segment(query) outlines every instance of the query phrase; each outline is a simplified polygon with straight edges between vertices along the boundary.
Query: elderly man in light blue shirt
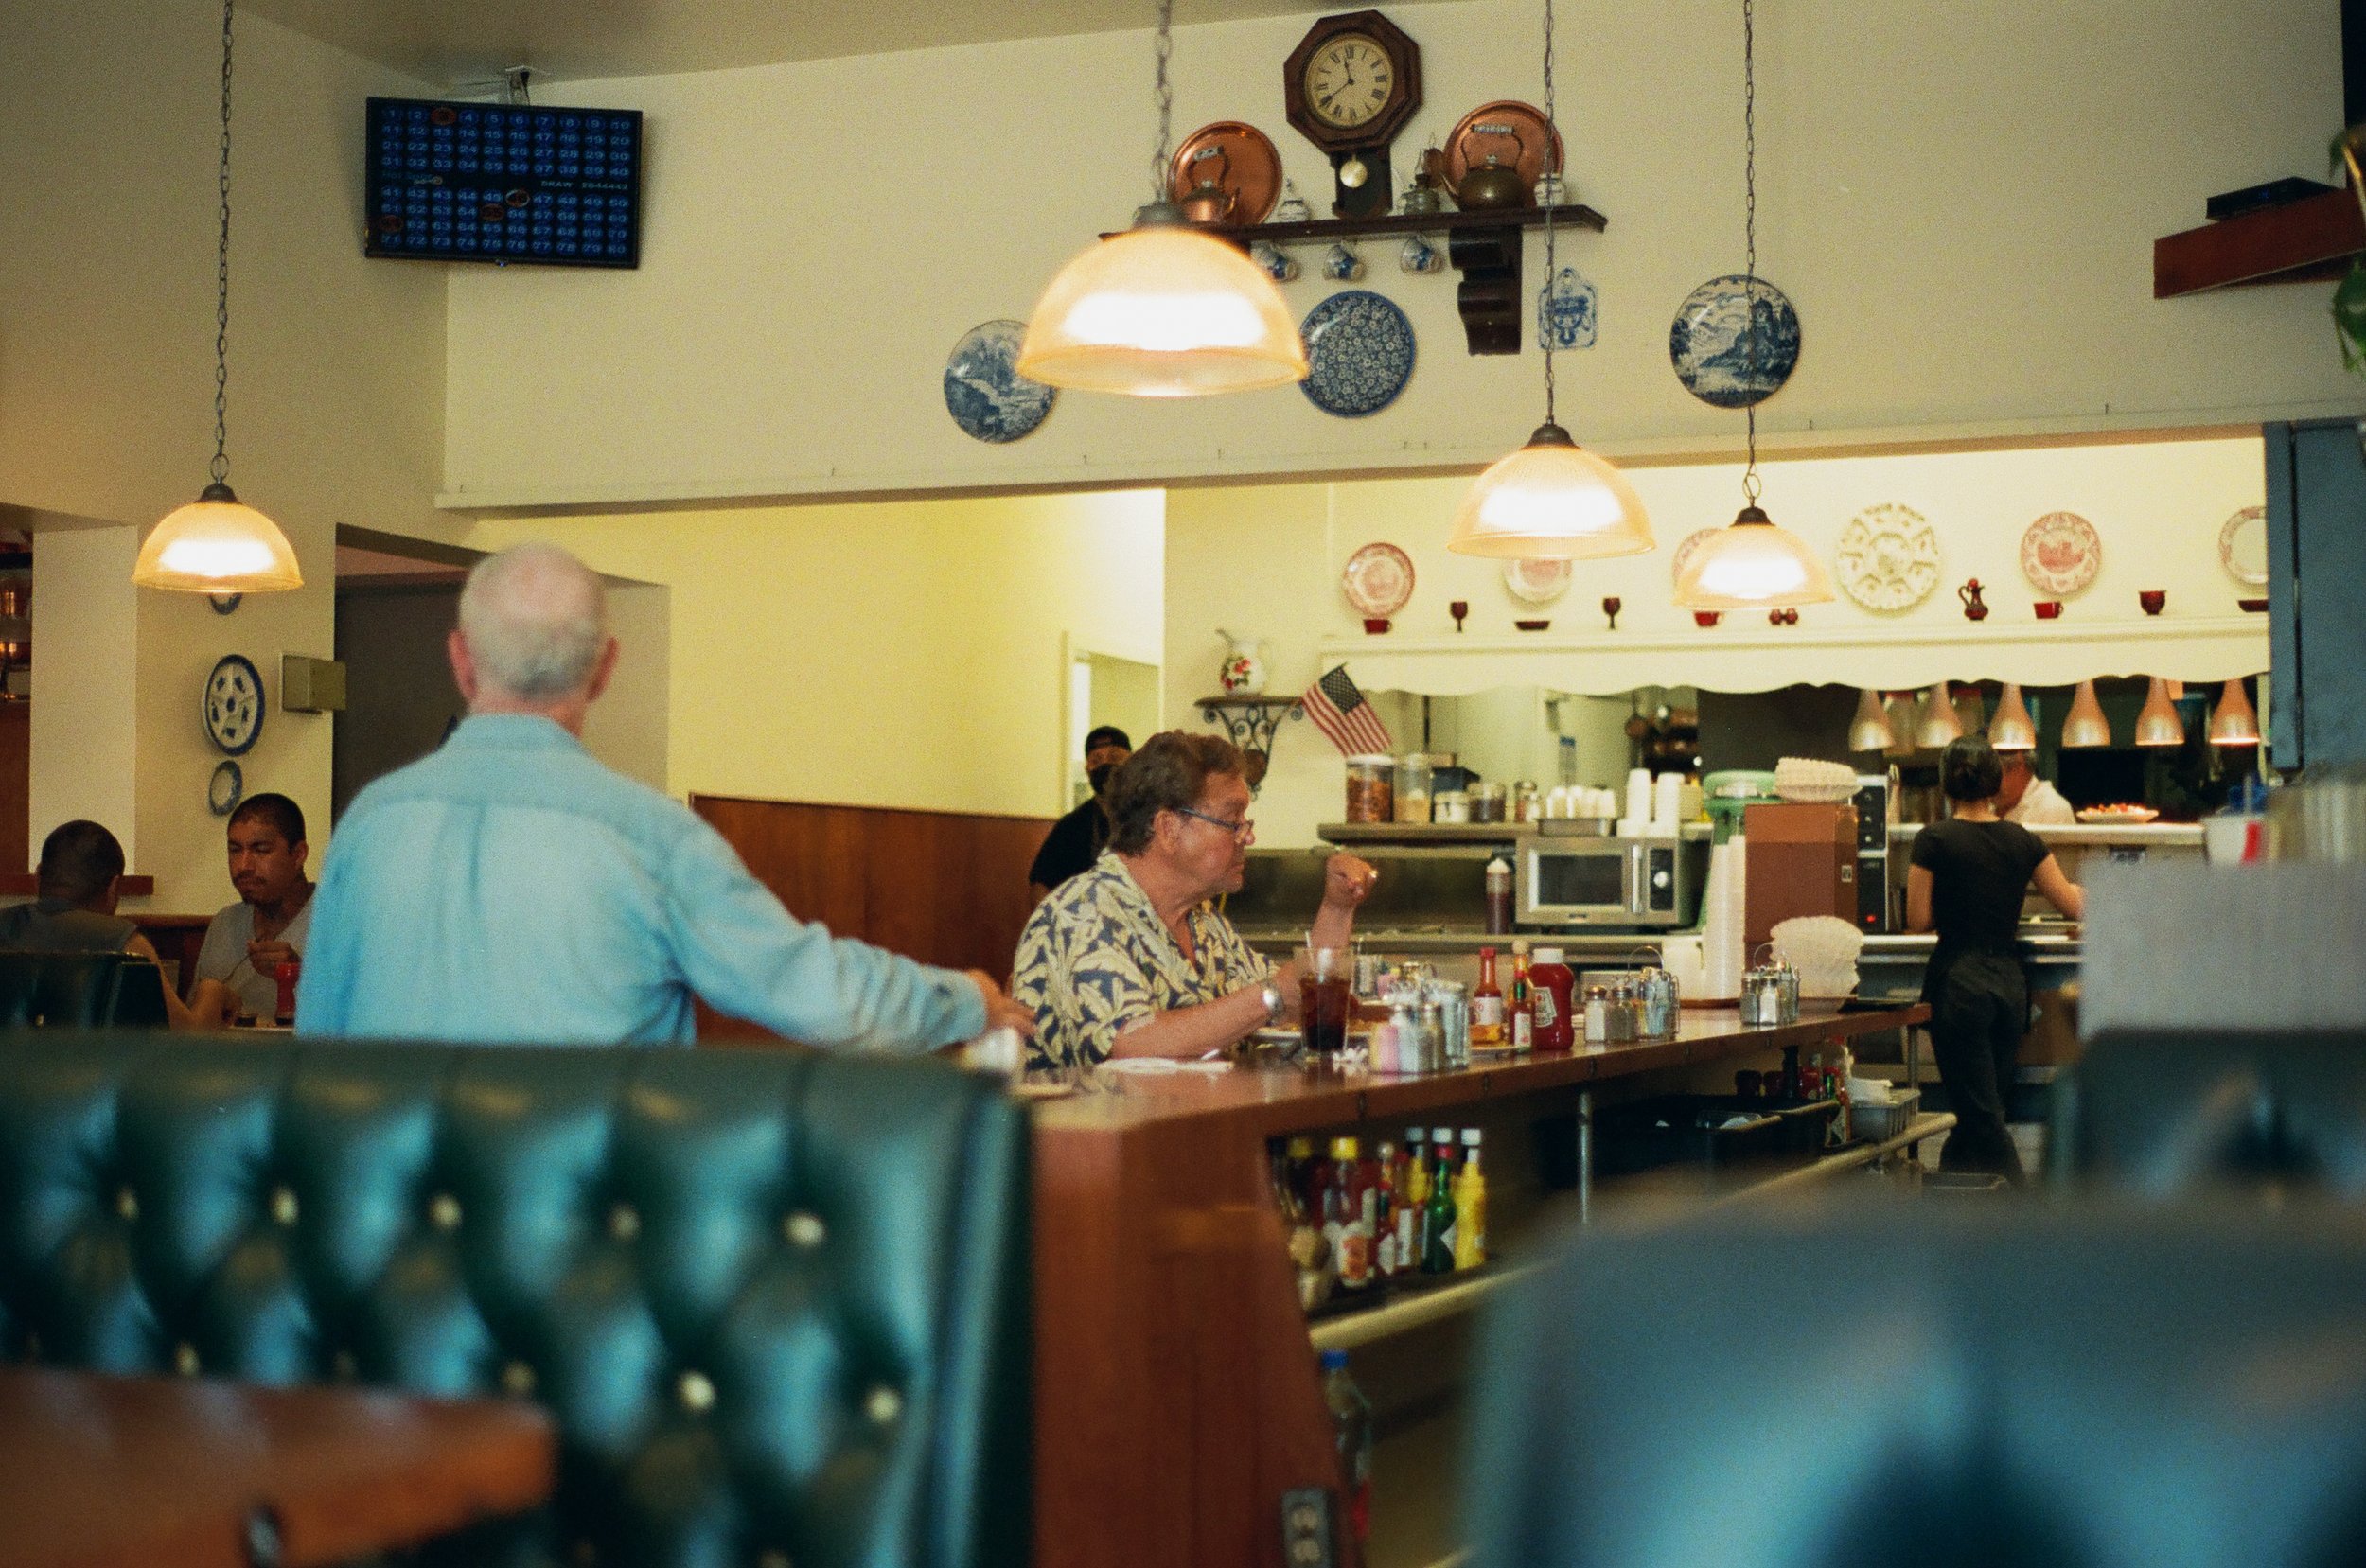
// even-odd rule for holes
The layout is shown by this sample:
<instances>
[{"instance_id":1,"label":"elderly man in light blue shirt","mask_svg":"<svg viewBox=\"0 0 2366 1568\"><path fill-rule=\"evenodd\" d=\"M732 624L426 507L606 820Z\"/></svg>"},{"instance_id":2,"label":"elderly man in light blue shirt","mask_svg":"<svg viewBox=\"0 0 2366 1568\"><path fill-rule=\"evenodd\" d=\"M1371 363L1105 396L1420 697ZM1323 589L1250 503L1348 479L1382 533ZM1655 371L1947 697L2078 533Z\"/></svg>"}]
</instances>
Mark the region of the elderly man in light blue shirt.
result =
<instances>
[{"instance_id":1,"label":"elderly man in light blue shirt","mask_svg":"<svg viewBox=\"0 0 2366 1568\"><path fill-rule=\"evenodd\" d=\"M486 558L469 573L448 654L469 714L438 751L367 785L338 824L312 905L311 936L302 965L297 1024L304 1034L496 1043L690 1042L695 998L803 1042L822 1047L920 1052L976 1037L994 1025L1033 1025L985 975L935 969L795 921L715 830L678 802L611 771L587 754L578 738L589 708L606 688L617 660L599 578L563 549L529 543Z\"/></svg>"}]
</instances>

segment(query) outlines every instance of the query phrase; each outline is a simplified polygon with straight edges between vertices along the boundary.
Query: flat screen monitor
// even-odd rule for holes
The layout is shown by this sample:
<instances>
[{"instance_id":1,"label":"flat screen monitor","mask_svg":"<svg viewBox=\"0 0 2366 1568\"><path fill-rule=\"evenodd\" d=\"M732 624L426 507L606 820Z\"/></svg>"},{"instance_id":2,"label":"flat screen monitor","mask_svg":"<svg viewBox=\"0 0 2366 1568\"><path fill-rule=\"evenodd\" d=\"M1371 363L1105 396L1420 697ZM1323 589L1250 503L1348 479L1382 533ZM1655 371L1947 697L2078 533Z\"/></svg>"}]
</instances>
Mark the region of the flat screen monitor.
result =
<instances>
[{"instance_id":1,"label":"flat screen monitor","mask_svg":"<svg viewBox=\"0 0 2366 1568\"><path fill-rule=\"evenodd\" d=\"M640 259L643 118L640 111L526 106L370 97L367 102L366 255L373 257L633 269Z\"/></svg>"}]
</instances>

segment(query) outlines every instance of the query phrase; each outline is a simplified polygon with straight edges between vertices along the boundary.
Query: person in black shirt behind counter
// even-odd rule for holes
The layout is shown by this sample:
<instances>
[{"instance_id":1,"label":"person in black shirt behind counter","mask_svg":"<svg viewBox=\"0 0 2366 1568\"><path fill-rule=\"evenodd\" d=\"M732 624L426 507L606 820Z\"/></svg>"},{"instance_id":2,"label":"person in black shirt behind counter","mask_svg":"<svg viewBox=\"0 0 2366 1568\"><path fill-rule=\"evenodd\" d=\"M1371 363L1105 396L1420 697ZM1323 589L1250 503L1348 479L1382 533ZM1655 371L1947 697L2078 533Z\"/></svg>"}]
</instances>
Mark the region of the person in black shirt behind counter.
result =
<instances>
[{"instance_id":1,"label":"person in black shirt behind counter","mask_svg":"<svg viewBox=\"0 0 2366 1568\"><path fill-rule=\"evenodd\" d=\"M1057 885L1090 869L1106 847L1113 830L1105 804L1109 781L1133 753L1128 734L1117 726L1104 725L1093 728L1085 738L1085 764L1092 796L1053 823L1030 869L1031 905L1039 905Z\"/></svg>"},{"instance_id":2,"label":"person in black shirt behind counter","mask_svg":"<svg viewBox=\"0 0 2366 1568\"><path fill-rule=\"evenodd\" d=\"M1935 929L1938 939L1926 972L1922 998L1933 1010L1930 1029L1940 1077L1959 1123L1941 1147L1941 1171L2004 1174L2017 1183L2026 1179L2004 1117L2017 1057L2028 1019L2028 990L2018 954L2017 926L2030 882L2071 921L2084 918L2084 891L2068 878L2050 850L2027 828L2000 819L1996 805L2004 775L1999 756L1985 739L1967 735L1947 747L1941 767L1943 792L1954 803L1951 819L1924 827L1914 838L1907 886L1908 928L1916 932Z\"/></svg>"}]
</instances>

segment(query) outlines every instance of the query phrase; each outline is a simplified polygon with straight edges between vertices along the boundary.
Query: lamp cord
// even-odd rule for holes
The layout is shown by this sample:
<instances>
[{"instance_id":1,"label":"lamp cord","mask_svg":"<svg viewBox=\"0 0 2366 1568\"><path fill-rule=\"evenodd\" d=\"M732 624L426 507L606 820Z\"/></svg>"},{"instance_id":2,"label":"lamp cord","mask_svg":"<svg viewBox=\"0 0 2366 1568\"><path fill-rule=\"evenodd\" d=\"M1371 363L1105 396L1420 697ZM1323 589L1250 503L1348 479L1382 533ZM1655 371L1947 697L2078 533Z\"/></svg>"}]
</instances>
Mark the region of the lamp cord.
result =
<instances>
[{"instance_id":1,"label":"lamp cord","mask_svg":"<svg viewBox=\"0 0 2366 1568\"><path fill-rule=\"evenodd\" d=\"M1558 139L1555 89L1554 54L1554 0L1545 0L1544 21L1543 73L1547 133L1543 156L1549 161ZM1555 327L1548 311L1544 342L1547 425L1556 424ZM1545 275L1544 298L1548 307L1557 278L1556 247L1553 203L1546 203L1544 229Z\"/></svg>"},{"instance_id":2,"label":"lamp cord","mask_svg":"<svg viewBox=\"0 0 2366 1568\"><path fill-rule=\"evenodd\" d=\"M1156 65L1155 91L1158 119L1158 130L1152 168L1154 203L1172 200L1168 170L1170 156L1173 95L1169 71L1172 47L1173 0L1157 0L1155 51Z\"/></svg>"},{"instance_id":3,"label":"lamp cord","mask_svg":"<svg viewBox=\"0 0 2366 1568\"><path fill-rule=\"evenodd\" d=\"M219 168L219 233L217 287L216 449L208 470L216 484L227 482L226 433L227 334L229 314L231 113L232 109L233 19L235 0L223 0L222 31L220 164Z\"/></svg>"},{"instance_id":4,"label":"lamp cord","mask_svg":"<svg viewBox=\"0 0 2366 1568\"><path fill-rule=\"evenodd\" d=\"M1745 234L1746 268L1743 325L1746 376L1755 386L1757 359L1755 221L1756 212L1755 175L1755 98L1753 0L1742 0L1745 89ZM1742 486L1747 504L1756 505L1762 487L1756 471L1756 397L1746 406L1747 456Z\"/></svg>"}]
</instances>

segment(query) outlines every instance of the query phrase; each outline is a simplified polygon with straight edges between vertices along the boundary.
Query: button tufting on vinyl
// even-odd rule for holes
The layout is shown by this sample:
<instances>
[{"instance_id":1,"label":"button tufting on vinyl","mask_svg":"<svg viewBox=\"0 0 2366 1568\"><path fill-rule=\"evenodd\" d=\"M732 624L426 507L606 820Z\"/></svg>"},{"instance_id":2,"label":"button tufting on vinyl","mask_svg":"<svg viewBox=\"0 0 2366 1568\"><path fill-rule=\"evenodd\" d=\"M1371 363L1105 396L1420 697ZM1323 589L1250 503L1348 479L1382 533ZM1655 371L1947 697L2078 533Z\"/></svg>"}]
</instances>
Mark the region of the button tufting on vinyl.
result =
<instances>
[{"instance_id":1,"label":"button tufting on vinyl","mask_svg":"<svg viewBox=\"0 0 2366 1568\"><path fill-rule=\"evenodd\" d=\"M757 1568L792 1568L790 1557L785 1551L775 1548L760 1553L757 1559Z\"/></svg>"},{"instance_id":2,"label":"button tufting on vinyl","mask_svg":"<svg viewBox=\"0 0 2366 1568\"><path fill-rule=\"evenodd\" d=\"M352 1382L359 1376L358 1362L350 1350L339 1349L332 1358L332 1376L340 1382Z\"/></svg>"},{"instance_id":3,"label":"button tufting on vinyl","mask_svg":"<svg viewBox=\"0 0 2366 1568\"><path fill-rule=\"evenodd\" d=\"M299 1209L297 1197L292 1189L282 1185L273 1192L271 1200L271 1213L274 1222L283 1226L292 1226L297 1221Z\"/></svg>"},{"instance_id":4,"label":"button tufting on vinyl","mask_svg":"<svg viewBox=\"0 0 2366 1568\"><path fill-rule=\"evenodd\" d=\"M900 1393L881 1383L872 1388L865 1400L865 1413L874 1424L885 1426L894 1421L901 1414L903 1402Z\"/></svg>"},{"instance_id":5,"label":"button tufting on vinyl","mask_svg":"<svg viewBox=\"0 0 2366 1568\"><path fill-rule=\"evenodd\" d=\"M598 1551L594 1542L587 1539L575 1541L572 1550L573 1560L581 1568L590 1568L598 1561Z\"/></svg>"},{"instance_id":6,"label":"button tufting on vinyl","mask_svg":"<svg viewBox=\"0 0 2366 1568\"><path fill-rule=\"evenodd\" d=\"M119 1189L115 1199L115 1209L119 1216L127 1222L135 1221L138 1216L139 1207L135 1193L128 1186Z\"/></svg>"},{"instance_id":7,"label":"button tufting on vinyl","mask_svg":"<svg viewBox=\"0 0 2366 1568\"><path fill-rule=\"evenodd\" d=\"M801 1210L790 1213L785 1222L784 1230L788 1241L799 1247L810 1249L819 1246L826 1237L825 1227L819 1217L807 1211Z\"/></svg>"},{"instance_id":8,"label":"button tufting on vinyl","mask_svg":"<svg viewBox=\"0 0 2366 1568\"><path fill-rule=\"evenodd\" d=\"M429 1207L429 1215L435 1227L444 1230L452 1230L458 1227L462 1219L461 1207L457 1198L448 1193L439 1193L432 1198Z\"/></svg>"},{"instance_id":9,"label":"button tufting on vinyl","mask_svg":"<svg viewBox=\"0 0 2366 1568\"><path fill-rule=\"evenodd\" d=\"M702 1413L712 1408L715 1400L715 1391L712 1383L703 1373L689 1371L682 1374L678 1383L678 1393L683 1407L694 1413Z\"/></svg>"},{"instance_id":10,"label":"button tufting on vinyl","mask_svg":"<svg viewBox=\"0 0 2366 1568\"><path fill-rule=\"evenodd\" d=\"M504 1366L502 1376L502 1383L505 1391L515 1396L525 1397L535 1393L537 1379L533 1368L522 1361L512 1361Z\"/></svg>"},{"instance_id":11,"label":"button tufting on vinyl","mask_svg":"<svg viewBox=\"0 0 2366 1568\"><path fill-rule=\"evenodd\" d=\"M200 1370L199 1355L193 1346L184 1343L176 1348L174 1354L174 1366L179 1375L194 1377Z\"/></svg>"},{"instance_id":12,"label":"button tufting on vinyl","mask_svg":"<svg viewBox=\"0 0 2366 1568\"><path fill-rule=\"evenodd\" d=\"M630 1240L638 1235L641 1224L640 1216L630 1205L620 1203L612 1208L609 1218L609 1231L614 1238L620 1240Z\"/></svg>"}]
</instances>

